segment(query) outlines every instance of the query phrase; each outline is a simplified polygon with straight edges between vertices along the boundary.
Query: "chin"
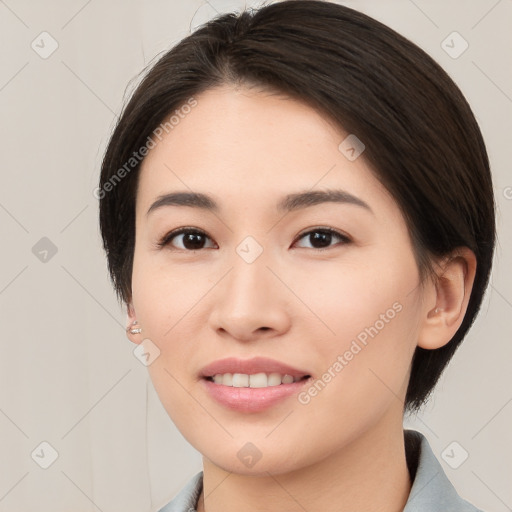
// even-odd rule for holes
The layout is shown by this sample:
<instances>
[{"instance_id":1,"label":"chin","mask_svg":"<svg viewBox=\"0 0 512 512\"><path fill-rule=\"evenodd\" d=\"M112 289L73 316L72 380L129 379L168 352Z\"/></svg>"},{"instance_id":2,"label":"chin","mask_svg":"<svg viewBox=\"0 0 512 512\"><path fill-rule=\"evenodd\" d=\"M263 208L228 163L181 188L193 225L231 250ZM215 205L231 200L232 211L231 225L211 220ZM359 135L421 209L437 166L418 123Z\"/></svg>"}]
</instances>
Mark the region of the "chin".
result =
<instances>
[{"instance_id":1,"label":"chin","mask_svg":"<svg viewBox=\"0 0 512 512\"><path fill-rule=\"evenodd\" d=\"M261 459L250 468L241 463L233 463L233 461L227 461L223 460L217 461L209 461L227 472L244 476L267 477L270 475L277 475L290 472L298 468L288 465L283 465L282 461L274 463L267 461L266 463Z\"/></svg>"},{"instance_id":2,"label":"chin","mask_svg":"<svg viewBox=\"0 0 512 512\"><path fill-rule=\"evenodd\" d=\"M276 450L274 446L263 447L261 451L249 443L235 443L225 448L220 452L203 455L203 459L227 472L247 476L253 476L257 477L262 476L268 477L269 473L275 475L292 472L306 465L293 458L292 455L296 450L286 453L281 450Z\"/></svg>"}]
</instances>

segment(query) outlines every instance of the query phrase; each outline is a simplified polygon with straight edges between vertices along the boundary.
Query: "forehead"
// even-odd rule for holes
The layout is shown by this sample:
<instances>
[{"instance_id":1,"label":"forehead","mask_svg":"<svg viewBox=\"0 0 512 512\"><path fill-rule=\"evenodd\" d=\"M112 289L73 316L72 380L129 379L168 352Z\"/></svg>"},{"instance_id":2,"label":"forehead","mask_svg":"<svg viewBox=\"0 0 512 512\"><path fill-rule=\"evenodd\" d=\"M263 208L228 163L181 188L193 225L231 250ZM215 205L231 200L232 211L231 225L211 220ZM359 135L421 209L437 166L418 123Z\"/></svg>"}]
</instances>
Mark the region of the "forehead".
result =
<instances>
[{"instance_id":1,"label":"forehead","mask_svg":"<svg viewBox=\"0 0 512 512\"><path fill-rule=\"evenodd\" d=\"M376 193L387 195L362 157L350 161L340 147L349 135L320 113L305 103L270 92L224 86L203 93L195 98L196 104L180 117L172 129L164 132L141 164L137 205L147 209L157 196L174 191L208 192L212 196L246 204L254 198L279 198L285 193L322 188L341 188L354 195L367 197Z\"/></svg>"}]
</instances>

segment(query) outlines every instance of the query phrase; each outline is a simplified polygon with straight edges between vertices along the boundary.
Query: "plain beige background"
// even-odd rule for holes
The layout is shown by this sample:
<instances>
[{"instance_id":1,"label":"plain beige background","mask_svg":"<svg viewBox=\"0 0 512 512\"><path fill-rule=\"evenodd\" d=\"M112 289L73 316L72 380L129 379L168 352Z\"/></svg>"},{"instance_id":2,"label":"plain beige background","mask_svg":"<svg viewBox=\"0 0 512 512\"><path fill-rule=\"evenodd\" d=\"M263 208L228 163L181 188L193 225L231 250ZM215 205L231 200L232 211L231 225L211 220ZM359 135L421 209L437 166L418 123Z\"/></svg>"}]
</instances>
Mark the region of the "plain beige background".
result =
<instances>
[{"instance_id":1,"label":"plain beige background","mask_svg":"<svg viewBox=\"0 0 512 512\"><path fill-rule=\"evenodd\" d=\"M147 370L133 354L134 345L124 337L125 317L110 288L97 225L97 200L94 196L103 151L116 117L146 64L216 13L244 7L245 1L82 0L58 1L0 0L0 110L2 122L1 148L0 226L1 246L0 285L1 354L0 361L0 511L62 512L67 511L153 512L166 503L201 467L200 455L187 444L165 413L147 376ZM512 295L512 194L511 151L512 75L510 70L512 7L511 0L448 1L444 0L355 0L339 2L371 15L407 36L434 57L460 86L474 110L486 140L493 171L498 212L499 240L491 283L479 318L442 378L430 403L419 416L406 419L406 426L423 431L458 492L483 510L500 512L512 509L512 387L510 378Z\"/></svg>"}]
</instances>

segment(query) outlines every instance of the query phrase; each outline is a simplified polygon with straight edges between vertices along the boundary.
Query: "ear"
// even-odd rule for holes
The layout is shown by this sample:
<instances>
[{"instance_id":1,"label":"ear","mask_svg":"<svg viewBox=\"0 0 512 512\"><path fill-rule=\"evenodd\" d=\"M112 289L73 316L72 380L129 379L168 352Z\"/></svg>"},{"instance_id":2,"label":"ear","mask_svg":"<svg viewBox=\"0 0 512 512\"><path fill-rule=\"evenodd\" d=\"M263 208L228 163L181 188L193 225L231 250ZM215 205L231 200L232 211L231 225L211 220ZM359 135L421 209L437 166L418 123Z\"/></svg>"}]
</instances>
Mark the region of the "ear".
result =
<instances>
[{"instance_id":1,"label":"ear","mask_svg":"<svg viewBox=\"0 0 512 512\"><path fill-rule=\"evenodd\" d=\"M143 338L140 333L141 329L137 321L136 314L132 304L128 302L127 307L127 326L126 330L127 336L129 340L136 344L140 344Z\"/></svg>"},{"instance_id":2,"label":"ear","mask_svg":"<svg viewBox=\"0 0 512 512\"><path fill-rule=\"evenodd\" d=\"M466 312L474 281L476 270L476 258L473 252L467 247L458 248L438 263L436 282L429 285L430 289L426 296L425 307L423 313L422 324L417 345L426 349L437 349L447 344L456 333L463 321Z\"/></svg>"}]
</instances>

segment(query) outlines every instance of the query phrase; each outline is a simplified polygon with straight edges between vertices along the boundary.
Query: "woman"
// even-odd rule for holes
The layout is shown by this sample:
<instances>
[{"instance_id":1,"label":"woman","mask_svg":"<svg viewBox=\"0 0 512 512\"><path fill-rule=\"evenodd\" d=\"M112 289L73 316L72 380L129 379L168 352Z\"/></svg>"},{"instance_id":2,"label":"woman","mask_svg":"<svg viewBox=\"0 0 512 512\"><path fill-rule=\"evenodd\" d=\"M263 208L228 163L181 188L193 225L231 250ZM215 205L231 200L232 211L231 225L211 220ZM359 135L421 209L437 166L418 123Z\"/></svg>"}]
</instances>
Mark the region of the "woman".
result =
<instances>
[{"instance_id":1,"label":"woman","mask_svg":"<svg viewBox=\"0 0 512 512\"><path fill-rule=\"evenodd\" d=\"M104 157L99 190L101 231L117 296L127 305L129 339L140 346L160 401L185 438L203 455L203 468L161 512L193 510L382 511L478 510L458 496L421 433L403 429L403 413L420 409L476 317L489 278L495 240L494 199L487 155L478 125L462 93L442 69L418 47L370 17L340 5L319 1L291 0L265 6L256 11L222 15L204 25L160 58L141 82L116 125Z\"/></svg>"}]
</instances>

